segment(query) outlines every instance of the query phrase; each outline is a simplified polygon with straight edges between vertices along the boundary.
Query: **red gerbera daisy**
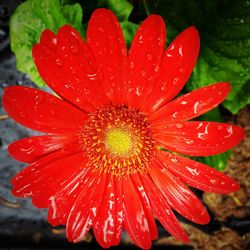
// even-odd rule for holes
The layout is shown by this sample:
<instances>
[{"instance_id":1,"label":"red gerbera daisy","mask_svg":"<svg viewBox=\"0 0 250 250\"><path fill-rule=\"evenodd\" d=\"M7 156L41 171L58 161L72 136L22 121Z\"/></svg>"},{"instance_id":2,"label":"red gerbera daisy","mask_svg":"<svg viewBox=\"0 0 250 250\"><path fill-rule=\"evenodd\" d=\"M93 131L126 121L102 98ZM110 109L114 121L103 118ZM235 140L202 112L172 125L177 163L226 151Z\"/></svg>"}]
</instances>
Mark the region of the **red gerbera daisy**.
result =
<instances>
[{"instance_id":1,"label":"red gerbera daisy","mask_svg":"<svg viewBox=\"0 0 250 250\"><path fill-rule=\"evenodd\" d=\"M172 210L176 211L194 223L205 224L209 222L209 215L199 199L188 189L187 185L209 192L227 193L239 190L239 185L231 178L203 164L179 155L184 154L191 156L206 156L224 152L239 143L244 134L243 130L236 126L216 122L188 121L212 109L222 102L230 91L230 84L223 82L214 84L197 90L172 100L180 91L190 75L195 64L199 50L199 36L195 27L189 27L180 34L164 52L165 38L166 34L164 22L160 16L151 15L142 23L135 36L128 54L121 29L115 16L110 10L98 9L92 15L88 26L86 44L74 28L68 25L62 26L57 35L48 30L43 31L39 43L34 46L33 55L38 71L43 79L59 97L28 87L10 87L5 89L3 104L9 115L19 123L30 128L48 134L22 139L9 145L9 152L16 159L31 164L13 178L13 194L19 197L32 197L33 204L40 208L49 208L48 219L52 225L66 225L67 239L76 242L81 241L91 227L99 244L104 247L119 244L122 228L126 230L133 242L142 248L147 249L151 247L151 241L157 238L157 229L154 217L155 215L168 232L178 239L187 242L188 237L180 226ZM161 151L161 147L177 153Z\"/></svg>"}]
</instances>

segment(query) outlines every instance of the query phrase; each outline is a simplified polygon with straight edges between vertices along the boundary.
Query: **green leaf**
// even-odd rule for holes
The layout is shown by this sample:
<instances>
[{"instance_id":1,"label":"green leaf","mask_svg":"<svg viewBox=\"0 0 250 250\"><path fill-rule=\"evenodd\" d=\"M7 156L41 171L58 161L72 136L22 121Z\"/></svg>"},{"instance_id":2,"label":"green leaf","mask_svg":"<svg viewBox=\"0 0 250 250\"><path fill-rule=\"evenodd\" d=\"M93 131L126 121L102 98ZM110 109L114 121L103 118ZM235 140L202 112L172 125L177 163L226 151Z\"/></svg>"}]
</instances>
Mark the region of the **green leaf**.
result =
<instances>
[{"instance_id":1,"label":"green leaf","mask_svg":"<svg viewBox=\"0 0 250 250\"><path fill-rule=\"evenodd\" d=\"M168 42L184 29L191 25L195 25L199 29L201 40L201 48L199 58L193 74L185 87L190 91L214 82L227 81L231 83L232 89L229 95L223 105L225 107L235 115L243 107L250 103L250 89L249 91L250 78L250 1L246 0L241 0L237 1L231 0L217 0L213 1L207 0L192 0L188 1L176 0L161 0L153 4L147 4L151 1L146 1L146 12L157 13L163 16L167 24L169 37Z\"/></svg>"},{"instance_id":2,"label":"green leaf","mask_svg":"<svg viewBox=\"0 0 250 250\"><path fill-rule=\"evenodd\" d=\"M205 157L194 157L194 160L196 160L205 164L216 169L221 171L225 169L227 165L227 161L231 155L232 153L232 151L231 150L224 152L224 153L211 156Z\"/></svg>"},{"instance_id":3,"label":"green leaf","mask_svg":"<svg viewBox=\"0 0 250 250\"><path fill-rule=\"evenodd\" d=\"M136 24L129 21L123 21L125 22L120 22L121 27L123 31L124 36L127 46L128 47L129 47L136 32L139 26L139 25Z\"/></svg>"},{"instance_id":4,"label":"green leaf","mask_svg":"<svg viewBox=\"0 0 250 250\"><path fill-rule=\"evenodd\" d=\"M113 11L117 17L120 22L127 21L133 9L133 5L126 0L99 0L98 3L98 7L104 7L109 9Z\"/></svg>"},{"instance_id":5,"label":"green leaf","mask_svg":"<svg viewBox=\"0 0 250 250\"><path fill-rule=\"evenodd\" d=\"M41 87L45 85L38 72L32 58L32 48L34 44L38 42L41 34L44 29L49 29L56 33L60 27L67 23L71 24L74 27L83 35L82 18L82 10L80 4L68 5L62 5L61 0L45 0L41 1L33 0L29 0L18 6L18 7L12 16L10 22L10 32L11 50L15 53L16 57L17 69L30 75L31 80L36 84Z\"/></svg>"}]
</instances>

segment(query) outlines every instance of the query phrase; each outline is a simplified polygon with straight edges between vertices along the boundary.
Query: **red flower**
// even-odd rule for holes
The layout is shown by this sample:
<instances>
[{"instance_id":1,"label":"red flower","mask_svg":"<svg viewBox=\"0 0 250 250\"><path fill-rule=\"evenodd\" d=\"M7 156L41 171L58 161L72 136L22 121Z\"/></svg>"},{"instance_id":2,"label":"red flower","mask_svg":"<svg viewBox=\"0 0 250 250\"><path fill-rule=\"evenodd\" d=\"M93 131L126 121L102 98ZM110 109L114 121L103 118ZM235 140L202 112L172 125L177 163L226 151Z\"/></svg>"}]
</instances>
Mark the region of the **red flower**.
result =
<instances>
[{"instance_id":1,"label":"red flower","mask_svg":"<svg viewBox=\"0 0 250 250\"><path fill-rule=\"evenodd\" d=\"M166 32L164 22L160 16L151 15L143 22L135 36L128 54L120 26L114 14L110 10L100 9L94 12L88 26L86 44L72 27L68 25L62 26L57 35L48 30L43 31L39 43L33 47L33 56L38 70L42 78L55 92L60 98L36 89L25 87L10 87L5 89L3 104L9 115L19 123L30 128L48 134L22 139L9 145L9 152L16 159L31 164L13 178L13 194L19 197L32 197L33 204L40 208L49 208L48 219L52 225L65 225L68 239L75 242L81 241L91 227L98 242L105 248L119 243L123 227L138 247L149 249L152 241L157 238L157 229L154 218L155 215L166 230L176 238L184 242L188 242L188 237L180 226L172 210L176 211L194 223L205 224L209 223L209 215L199 199L188 189L187 185L209 192L227 193L239 190L239 185L229 177L203 164L179 155L184 154L191 156L206 156L221 153L235 146L243 138L244 132L238 126L214 122L188 121L212 109L221 103L230 91L230 84L223 82L214 84L197 90L172 100L181 90L191 73L199 53L199 36L195 27L190 27L181 33L164 52ZM161 147L177 153L160 151Z\"/></svg>"}]
</instances>

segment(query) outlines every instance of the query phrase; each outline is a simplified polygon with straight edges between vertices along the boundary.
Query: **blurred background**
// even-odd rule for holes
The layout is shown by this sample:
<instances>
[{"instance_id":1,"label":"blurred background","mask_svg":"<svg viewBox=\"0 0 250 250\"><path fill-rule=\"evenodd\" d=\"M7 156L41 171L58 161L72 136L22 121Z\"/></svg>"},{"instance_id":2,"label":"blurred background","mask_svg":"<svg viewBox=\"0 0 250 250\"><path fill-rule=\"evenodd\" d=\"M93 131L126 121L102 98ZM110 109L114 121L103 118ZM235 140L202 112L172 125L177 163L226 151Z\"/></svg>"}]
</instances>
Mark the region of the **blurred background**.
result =
<instances>
[{"instance_id":1,"label":"blurred background","mask_svg":"<svg viewBox=\"0 0 250 250\"><path fill-rule=\"evenodd\" d=\"M178 216L190 238L190 243L185 245L169 236L167 232L158 224L159 232L159 239L153 243L153 249L236 249L250 249L250 191L249 187L250 171L250 36L250 1L242 0L192 0L188 1L172 0L130 0L91 0L80 1L70 0L0 0L0 101L5 86L18 85L30 86L48 90L37 72L31 57L31 48L39 39L42 30L48 28L56 32L60 26L66 23L71 23L85 38L85 32L90 15L96 8L103 7L111 9L117 16L123 30L128 49L139 24L151 13L160 14L164 19L167 25L167 45L183 30L190 25L195 25L199 30L201 38L201 52L195 69L183 92L187 92L214 82L229 81L232 85L232 90L226 101L220 107L199 118L203 120L222 121L239 125L245 129L246 135L244 141L232 150L220 155L196 159L226 173L238 181L241 185L241 189L236 193L228 195L217 195L193 190L206 206L211 216L211 222L205 226L197 226ZM33 208L30 199L16 199L11 193L10 179L23 168L25 164L12 160L7 151L8 145L14 141L36 133L17 124L7 116L0 102L0 249L101 249L90 232L84 241L78 244L71 244L66 241L64 227L53 228L47 223L47 210ZM123 233L121 245L112 249L135 249L127 235Z\"/></svg>"}]
</instances>

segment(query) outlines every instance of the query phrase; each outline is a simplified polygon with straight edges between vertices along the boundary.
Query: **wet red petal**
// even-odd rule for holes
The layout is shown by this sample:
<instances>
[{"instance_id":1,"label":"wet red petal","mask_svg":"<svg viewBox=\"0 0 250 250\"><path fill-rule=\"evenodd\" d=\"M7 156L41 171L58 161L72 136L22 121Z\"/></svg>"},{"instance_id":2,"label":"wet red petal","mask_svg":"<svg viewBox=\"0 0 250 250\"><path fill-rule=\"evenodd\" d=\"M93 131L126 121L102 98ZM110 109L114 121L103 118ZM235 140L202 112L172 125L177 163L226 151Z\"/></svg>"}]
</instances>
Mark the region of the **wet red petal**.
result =
<instances>
[{"instance_id":1,"label":"wet red petal","mask_svg":"<svg viewBox=\"0 0 250 250\"><path fill-rule=\"evenodd\" d=\"M71 133L79 129L80 126L87 116L82 112L76 109L67 103L56 97L46 92L31 88L27 87L19 86L15 86L11 87L5 88L3 99L3 105L7 113L17 122L25 126L35 130L43 132L56 133Z\"/></svg>"},{"instance_id":2,"label":"wet red petal","mask_svg":"<svg viewBox=\"0 0 250 250\"><path fill-rule=\"evenodd\" d=\"M228 193L237 191L240 187L238 183L231 178L224 174L206 165L196 161L173 154L164 152L159 152L158 155L159 159L162 161L163 165L173 173L181 177L184 182L189 185L196 188L207 192L222 193Z\"/></svg>"},{"instance_id":3,"label":"wet red petal","mask_svg":"<svg viewBox=\"0 0 250 250\"><path fill-rule=\"evenodd\" d=\"M181 120L183 121L192 119L201 115L211 110L217 106L225 99L228 94L230 90L230 84L226 82L222 82L214 84L193 91L178 98L167 104L152 115L151 114L150 120L158 123L172 121L176 121Z\"/></svg>"},{"instance_id":4,"label":"wet red petal","mask_svg":"<svg viewBox=\"0 0 250 250\"><path fill-rule=\"evenodd\" d=\"M155 215L163 226L173 237L186 243L188 242L188 237L185 232L181 227L178 221L175 216L166 200L157 189L154 184L147 175L145 175L141 178L148 196L150 203L151 206Z\"/></svg>"},{"instance_id":5,"label":"wet red petal","mask_svg":"<svg viewBox=\"0 0 250 250\"><path fill-rule=\"evenodd\" d=\"M55 184L52 181L57 182L55 181L63 176L64 178L74 172L80 170L80 166L84 166L84 157L82 153L78 153L79 151L79 147L76 148L72 146L69 151L65 150L61 150L41 158L37 161L30 165L26 167L15 176L11 180L13 187L12 193L16 196L20 197L24 197L33 196L41 193L47 190L47 186Z\"/></svg>"},{"instance_id":6,"label":"wet red petal","mask_svg":"<svg viewBox=\"0 0 250 250\"><path fill-rule=\"evenodd\" d=\"M164 125L155 126L153 129L155 138L159 146L163 146L167 149L181 153L194 156L207 156L216 154L224 152L230 149L235 146L243 139L244 135L244 130L239 127L234 125L214 122L196 121L192 121L188 122L167 123Z\"/></svg>"},{"instance_id":7,"label":"wet red petal","mask_svg":"<svg viewBox=\"0 0 250 250\"><path fill-rule=\"evenodd\" d=\"M144 186L140 179L139 175L132 175L131 178L137 191L139 197L141 201L143 208L145 212L151 235L151 239L154 240L158 238L158 232L153 215L152 210L150 205L148 196Z\"/></svg>"},{"instance_id":8,"label":"wet red petal","mask_svg":"<svg viewBox=\"0 0 250 250\"><path fill-rule=\"evenodd\" d=\"M180 91L183 87L191 74L197 59L199 51L200 45L199 36L198 32L195 27L191 26L185 30L170 44L165 53L161 67L161 73L159 79L158 79L152 92L147 100L145 110L150 113L153 112L176 96Z\"/></svg>"},{"instance_id":9,"label":"wet red petal","mask_svg":"<svg viewBox=\"0 0 250 250\"><path fill-rule=\"evenodd\" d=\"M78 107L82 110L88 112L92 111L101 106L108 103L108 101L102 89L101 82L97 72L93 58L88 48L84 43L81 37L76 30L69 25L64 25L59 31L57 36L53 36L50 31L46 30L41 35L40 43L35 45L32 52L35 63L40 74L44 81L61 97Z\"/></svg>"},{"instance_id":10,"label":"wet red petal","mask_svg":"<svg viewBox=\"0 0 250 250\"><path fill-rule=\"evenodd\" d=\"M101 205L100 203L101 208L98 213L93 228L96 239L101 246L105 248L107 248L113 245L115 245L119 244L122 230L121 229L121 224L122 220L118 220L117 213L122 212L120 211L116 211L117 206L116 205L116 200L117 198L121 199L123 197L115 197L115 184L116 180L114 180L115 177L111 175L110 174L107 178L106 190L105 188L103 199Z\"/></svg>"},{"instance_id":11,"label":"wet red petal","mask_svg":"<svg viewBox=\"0 0 250 250\"><path fill-rule=\"evenodd\" d=\"M175 177L175 176L159 163L154 163L150 169L149 173L154 183L168 202L170 206L183 216L189 220L196 223L201 224L207 224L209 221L209 216L206 209L200 201L186 186L182 181Z\"/></svg>"},{"instance_id":12,"label":"wet red petal","mask_svg":"<svg viewBox=\"0 0 250 250\"><path fill-rule=\"evenodd\" d=\"M80 194L77 198L69 214L67 222L66 230L66 234L69 241L78 242L82 240L85 236L92 225L93 221L100 206L102 199L102 195L105 188L106 176L104 175L95 175L93 179L89 181L88 185L82 190Z\"/></svg>"},{"instance_id":13,"label":"wet red petal","mask_svg":"<svg viewBox=\"0 0 250 250\"><path fill-rule=\"evenodd\" d=\"M140 26L132 42L129 52L128 79L128 105L134 108L143 110L144 104L146 101L154 85L155 81L159 75L164 50L166 35L165 23L161 17L157 15L150 15Z\"/></svg>"},{"instance_id":14,"label":"wet red petal","mask_svg":"<svg viewBox=\"0 0 250 250\"><path fill-rule=\"evenodd\" d=\"M62 225L66 225L68 217L69 214L76 200L76 199L82 191L88 184L91 179L93 179L93 174L90 168L85 167L83 170L78 173L74 177L70 179L66 178L65 182L61 188L54 194L52 199L49 200L49 204L50 208L48 214L48 222L54 226ZM46 200L45 206L46 207L48 202ZM35 202L35 198L33 198L33 202Z\"/></svg>"},{"instance_id":15,"label":"wet red petal","mask_svg":"<svg viewBox=\"0 0 250 250\"><path fill-rule=\"evenodd\" d=\"M142 204L137 194L137 192L129 176L127 178L123 180L124 207L124 227L133 242L141 248L144 249L150 249L152 242L151 244L151 239L150 230L144 209Z\"/></svg>"},{"instance_id":16,"label":"wet red petal","mask_svg":"<svg viewBox=\"0 0 250 250\"><path fill-rule=\"evenodd\" d=\"M126 74L127 55L126 46L124 39L123 34L118 21L115 15L110 10L104 9L95 10L91 17L88 25L87 34L87 43L93 53L97 65L101 75L103 81L103 85L106 93L109 97L112 103L119 104L124 104Z\"/></svg>"},{"instance_id":17,"label":"wet red petal","mask_svg":"<svg viewBox=\"0 0 250 250\"><path fill-rule=\"evenodd\" d=\"M65 147L65 145L70 145L71 143L75 143L77 139L77 135L69 134L65 135L55 135L37 136L29 137L16 141L13 143L9 145L8 150L12 157L16 159L17 160L24 162L31 163L37 160L41 157L56 151Z\"/></svg>"}]
</instances>

